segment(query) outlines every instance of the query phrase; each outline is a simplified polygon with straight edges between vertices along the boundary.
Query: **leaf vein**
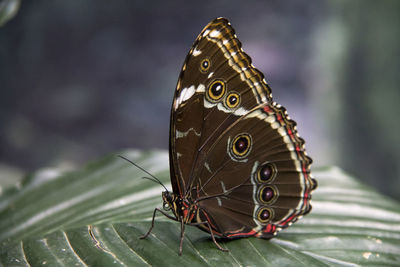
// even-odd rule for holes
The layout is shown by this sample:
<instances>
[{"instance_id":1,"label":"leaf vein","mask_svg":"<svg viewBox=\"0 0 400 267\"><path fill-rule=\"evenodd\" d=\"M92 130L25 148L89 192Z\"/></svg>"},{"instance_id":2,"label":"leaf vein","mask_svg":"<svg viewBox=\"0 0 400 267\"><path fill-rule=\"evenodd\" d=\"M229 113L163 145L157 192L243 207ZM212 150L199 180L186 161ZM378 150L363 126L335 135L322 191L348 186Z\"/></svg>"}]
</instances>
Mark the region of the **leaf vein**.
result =
<instances>
[{"instance_id":1,"label":"leaf vein","mask_svg":"<svg viewBox=\"0 0 400 267\"><path fill-rule=\"evenodd\" d=\"M121 236L112 224L111 223L111 227L121 241L127 246L129 250L133 252L133 254L137 255L141 260L149 266L150 266L152 265L148 262L141 256L135 251L132 249L131 248Z\"/></svg>"}]
</instances>

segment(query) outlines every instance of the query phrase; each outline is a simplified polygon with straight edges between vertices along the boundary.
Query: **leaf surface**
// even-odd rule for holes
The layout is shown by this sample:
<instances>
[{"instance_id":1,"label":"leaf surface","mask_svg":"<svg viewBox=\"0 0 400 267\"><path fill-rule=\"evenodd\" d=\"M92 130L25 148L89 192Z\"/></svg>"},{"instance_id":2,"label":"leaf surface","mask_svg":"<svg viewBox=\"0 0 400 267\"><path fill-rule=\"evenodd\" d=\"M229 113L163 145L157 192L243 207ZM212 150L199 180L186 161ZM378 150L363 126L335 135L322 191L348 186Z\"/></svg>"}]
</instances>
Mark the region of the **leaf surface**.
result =
<instances>
[{"instance_id":1,"label":"leaf surface","mask_svg":"<svg viewBox=\"0 0 400 267\"><path fill-rule=\"evenodd\" d=\"M65 173L53 171L40 171L29 176L20 188L12 188L0 195L0 266L33 266L45 264L51 266L145 266L150 265L174 266L178 265L205 266L328 266L393 265L400 263L400 212L399 203L381 195L335 167L324 168L312 171L320 186L313 194L313 211L292 226L280 232L276 238L269 240L247 238L218 242L230 252L221 252L214 245L208 234L194 227L186 226L183 256L178 256L180 228L179 223L157 216L154 230L146 240L138 239L149 229L153 210L162 204L161 197L162 187L145 179L140 179L147 174L112 154L103 159L89 164L81 170ZM168 164L168 153L164 151L126 151L122 154L152 173L170 188Z\"/></svg>"}]
</instances>

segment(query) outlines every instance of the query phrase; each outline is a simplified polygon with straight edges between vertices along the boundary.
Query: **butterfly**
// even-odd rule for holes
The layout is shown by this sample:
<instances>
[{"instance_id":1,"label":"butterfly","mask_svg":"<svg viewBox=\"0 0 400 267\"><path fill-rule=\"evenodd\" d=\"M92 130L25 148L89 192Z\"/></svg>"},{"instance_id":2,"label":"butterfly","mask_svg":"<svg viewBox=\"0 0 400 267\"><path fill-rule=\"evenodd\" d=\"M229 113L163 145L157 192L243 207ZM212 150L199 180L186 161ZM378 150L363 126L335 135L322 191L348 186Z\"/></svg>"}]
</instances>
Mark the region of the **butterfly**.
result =
<instances>
[{"instance_id":1,"label":"butterfly","mask_svg":"<svg viewBox=\"0 0 400 267\"><path fill-rule=\"evenodd\" d=\"M156 208L153 213L151 227L142 238L146 238L153 229L155 217L158 212L173 220L180 222L181 228L179 255L182 253L185 225L195 226L209 233L216 246L221 250L226 251L217 241L215 237L230 239L254 236L267 239L274 237L280 230L287 227L311 210L311 192L317 187L317 183L310 173L311 158L305 153L304 140L297 134L296 123L287 116L286 109L273 101L270 88L267 84L262 73L253 66L250 57L241 49L241 44L228 20L224 18L216 18L205 27L195 41L184 62L177 84L171 111L169 152L172 192L167 190L162 193L163 209Z\"/></svg>"}]
</instances>

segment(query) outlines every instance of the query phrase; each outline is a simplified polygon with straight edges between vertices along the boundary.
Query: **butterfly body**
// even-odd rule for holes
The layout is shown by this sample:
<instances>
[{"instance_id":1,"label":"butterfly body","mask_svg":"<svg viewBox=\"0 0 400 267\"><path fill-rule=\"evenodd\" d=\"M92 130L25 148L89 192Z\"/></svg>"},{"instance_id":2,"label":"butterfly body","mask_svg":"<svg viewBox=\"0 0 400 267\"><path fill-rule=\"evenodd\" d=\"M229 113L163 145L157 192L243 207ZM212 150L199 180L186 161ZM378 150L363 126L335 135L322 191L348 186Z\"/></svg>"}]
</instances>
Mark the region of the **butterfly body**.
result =
<instances>
[{"instance_id":1,"label":"butterfly body","mask_svg":"<svg viewBox=\"0 0 400 267\"><path fill-rule=\"evenodd\" d=\"M285 108L273 102L270 88L265 81L263 75L251 63L250 57L242 51L241 45L228 21L219 17L207 25L195 41L185 61L178 81L171 112L170 139L170 165L171 181L173 192L165 191L162 195L165 210L172 210L174 217L159 209L154 210L152 226L145 236L149 234L154 224L154 217L157 211L172 219L181 222L181 252L185 224L194 225L209 233L218 247L222 249L215 240L214 236L226 238L235 238L253 236L264 238L271 238L280 230L287 227L303 215L311 211L311 193L317 185L310 172L311 159L306 154L303 140L298 136L295 122L289 118Z\"/></svg>"}]
</instances>

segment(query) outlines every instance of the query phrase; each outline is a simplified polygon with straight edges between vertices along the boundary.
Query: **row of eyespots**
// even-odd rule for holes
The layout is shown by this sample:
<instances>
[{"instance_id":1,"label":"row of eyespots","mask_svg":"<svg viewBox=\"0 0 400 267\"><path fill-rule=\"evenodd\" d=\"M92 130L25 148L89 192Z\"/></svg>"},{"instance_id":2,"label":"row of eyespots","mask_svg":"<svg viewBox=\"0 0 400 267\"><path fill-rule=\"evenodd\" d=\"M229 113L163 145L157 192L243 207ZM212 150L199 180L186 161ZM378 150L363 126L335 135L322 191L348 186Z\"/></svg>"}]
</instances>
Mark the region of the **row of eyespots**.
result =
<instances>
[{"instance_id":1,"label":"row of eyespots","mask_svg":"<svg viewBox=\"0 0 400 267\"><path fill-rule=\"evenodd\" d=\"M217 79L210 83L207 88L207 93L206 95L208 100L213 103L219 102L225 95L226 91L226 83L221 79ZM234 92L231 92L225 97L224 102L225 106L231 109L232 109L238 106L240 102L240 97L238 93ZM207 73L210 68L211 64L210 60L208 58L201 60L200 67L200 71L203 73Z\"/></svg>"},{"instance_id":2,"label":"row of eyespots","mask_svg":"<svg viewBox=\"0 0 400 267\"><path fill-rule=\"evenodd\" d=\"M263 205L269 205L273 203L277 200L278 196L278 189L270 183L276 178L277 170L275 165L271 163L265 163L260 165L257 170L254 174L254 178L256 183L261 185L256 193L256 197L259 203ZM232 141L229 146L229 152L232 157L238 160L245 159L249 154L253 145L251 135L247 133L243 133L236 136ZM267 223L271 221L274 217L274 213L273 209L265 206L260 206L256 212L257 220L262 223Z\"/></svg>"},{"instance_id":3,"label":"row of eyespots","mask_svg":"<svg viewBox=\"0 0 400 267\"><path fill-rule=\"evenodd\" d=\"M276 201L278 197L278 188L270 183L276 178L277 170L275 165L267 162L259 166L255 174L255 179L257 183L262 184L262 186L258 189L257 194L257 198L259 202L265 205L269 205ZM274 217L274 213L272 209L263 206L258 209L257 214L257 219L262 223L267 223L271 221Z\"/></svg>"}]
</instances>

